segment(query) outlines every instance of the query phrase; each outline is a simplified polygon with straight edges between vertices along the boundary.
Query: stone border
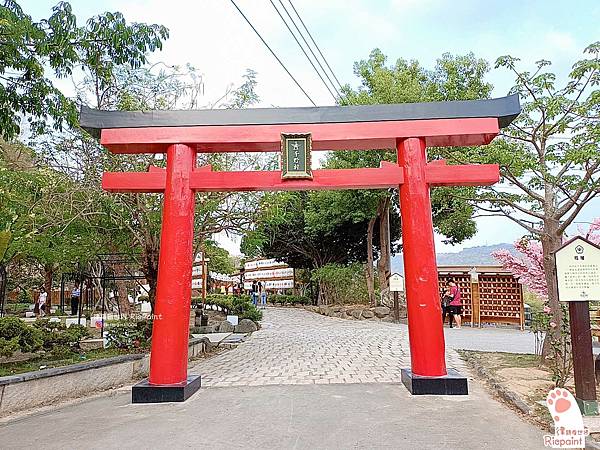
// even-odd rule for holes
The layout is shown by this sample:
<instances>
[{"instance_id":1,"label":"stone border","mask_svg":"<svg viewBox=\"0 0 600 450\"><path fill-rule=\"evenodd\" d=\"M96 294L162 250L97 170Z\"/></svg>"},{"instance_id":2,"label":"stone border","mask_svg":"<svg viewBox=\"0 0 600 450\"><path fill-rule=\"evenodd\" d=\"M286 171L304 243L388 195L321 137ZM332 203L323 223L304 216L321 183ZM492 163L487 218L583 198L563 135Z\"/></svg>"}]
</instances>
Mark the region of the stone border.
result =
<instances>
[{"instance_id":1,"label":"stone border","mask_svg":"<svg viewBox=\"0 0 600 450\"><path fill-rule=\"evenodd\" d=\"M128 384L147 376L149 371L149 353L124 355L59 367L47 369L15 375L0 377L0 417L17 412L25 411L41 406L81 397L97 392ZM191 359L206 351L210 343L207 339L190 339L188 357Z\"/></svg>"},{"instance_id":2,"label":"stone border","mask_svg":"<svg viewBox=\"0 0 600 450\"><path fill-rule=\"evenodd\" d=\"M531 415L533 412L532 408L524 402L518 394L502 385L493 375L474 358L466 358L461 355L461 358L465 360L497 395L510 404L518 409L522 413L526 415Z\"/></svg>"},{"instance_id":3,"label":"stone border","mask_svg":"<svg viewBox=\"0 0 600 450\"><path fill-rule=\"evenodd\" d=\"M338 305L332 305L314 306L310 305L303 308L307 310L326 316L352 320L369 320L387 322L396 322L392 308L384 306L372 307L368 305L354 305L350 306ZM400 319L406 319L406 309L404 305L400 306Z\"/></svg>"}]
</instances>

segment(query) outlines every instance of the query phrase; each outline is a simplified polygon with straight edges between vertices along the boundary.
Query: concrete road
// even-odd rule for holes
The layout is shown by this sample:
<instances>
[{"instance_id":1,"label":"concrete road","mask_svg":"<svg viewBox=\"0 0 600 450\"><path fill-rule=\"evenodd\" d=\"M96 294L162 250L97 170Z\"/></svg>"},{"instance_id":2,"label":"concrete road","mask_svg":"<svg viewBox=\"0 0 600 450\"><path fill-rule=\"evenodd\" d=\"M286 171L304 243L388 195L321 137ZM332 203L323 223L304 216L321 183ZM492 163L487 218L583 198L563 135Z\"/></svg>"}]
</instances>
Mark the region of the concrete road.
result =
<instances>
[{"instance_id":1,"label":"concrete road","mask_svg":"<svg viewBox=\"0 0 600 450\"><path fill-rule=\"evenodd\" d=\"M0 426L0 447L7 449L172 449L412 449L543 449L543 433L485 394L480 386L471 381L471 395L462 397L410 396L404 386L396 384L349 384L268 386L205 388L183 404L130 405L130 392L123 391L80 404L61 408L50 413L27 417Z\"/></svg>"}]
</instances>

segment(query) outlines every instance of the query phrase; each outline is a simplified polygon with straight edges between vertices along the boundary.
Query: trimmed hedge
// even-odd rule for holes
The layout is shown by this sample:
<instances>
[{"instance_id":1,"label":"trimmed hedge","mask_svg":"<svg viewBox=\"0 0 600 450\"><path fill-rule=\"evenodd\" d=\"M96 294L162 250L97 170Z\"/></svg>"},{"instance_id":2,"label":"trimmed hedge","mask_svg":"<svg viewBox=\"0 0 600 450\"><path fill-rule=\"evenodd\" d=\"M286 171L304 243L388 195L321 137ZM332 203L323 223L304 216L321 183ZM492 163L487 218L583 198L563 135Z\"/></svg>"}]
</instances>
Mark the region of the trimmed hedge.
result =
<instances>
[{"instance_id":1,"label":"trimmed hedge","mask_svg":"<svg viewBox=\"0 0 600 450\"><path fill-rule=\"evenodd\" d=\"M236 315L241 319L250 319L256 322L262 320L262 312L253 305L249 295L236 296L223 294L210 294L206 296L206 304L218 306L226 313L230 315ZM193 298L192 300L196 303L202 303L202 298Z\"/></svg>"},{"instance_id":2,"label":"trimmed hedge","mask_svg":"<svg viewBox=\"0 0 600 450\"><path fill-rule=\"evenodd\" d=\"M270 303L285 306L309 305L312 304L311 299L307 297L303 296L291 295L284 295L271 294L267 298Z\"/></svg>"}]
</instances>

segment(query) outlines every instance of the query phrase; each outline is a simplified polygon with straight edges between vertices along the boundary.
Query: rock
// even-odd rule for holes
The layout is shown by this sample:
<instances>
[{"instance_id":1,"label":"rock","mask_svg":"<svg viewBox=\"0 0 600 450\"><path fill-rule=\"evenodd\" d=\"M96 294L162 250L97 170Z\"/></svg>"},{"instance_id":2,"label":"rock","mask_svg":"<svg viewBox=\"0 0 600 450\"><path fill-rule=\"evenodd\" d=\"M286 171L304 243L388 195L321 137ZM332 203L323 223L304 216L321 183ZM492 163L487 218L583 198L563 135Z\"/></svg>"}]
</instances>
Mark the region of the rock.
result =
<instances>
[{"instance_id":1,"label":"rock","mask_svg":"<svg viewBox=\"0 0 600 450\"><path fill-rule=\"evenodd\" d=\"M235 328L235 332L238 333L248 333L253 332L258 330L258 328L255 322L249 319L242 319L239 323Z\"/></svg>"},{"instance_id":2,"label":"rock","mask_svg":"<svg viewBox=\"0 0 600 450\"><path fill-rule=\"evenodd\" d=\"M381 306L373 308L373 311L376 316L380 318L382 318L389 315L391 310L390 309L389 307L384 306Z\"/></svg>"},{"instance_id":3,"label":"rock","mask_svg":"<svg viewBox=\"0 0 600 450\"><path fill-rule=\"evenodd\" d=\"M374 312L370 310L363 310L362 313L362 317L366 319L369 319L374 317Z\"/></svg>"},{"instance_id":4,"label":"rock","mask_svg":"<svg viewBox=\"0 0 600 450\"><path fill-rule=\"evenodd\" d=\"M191 328L191 333L196 334L205 334L212 333L216 332L216 329L218 329L218 325L209 325L207 326L198 326Z\"/></svg>"},{"instance_id":5,"label":"rock","mask_svg":"<svg viewBox=\"0 0 600 450\"><path fill-rule=\"evenodd\" d=\"M227 332L232 332L234 331L234 327L230 322L225 320L225 321L220 322L218 326L218 332L222 333Z\"/></svg>"},{"instance_id":6,"label":"rock","mask_svg":"<svg viewBox=\"0 0 600 450\"><path fill-rule=\"evenodd\" d=\"M342 311L340 314L340 318L344 319L348 319L351 317L345 312L347 311Z\"/></svg>"},{"instance_id":7,"label":"rock","mask_svg":"<svg viewBox=\"0 0 600 450\"><path fill-rule=\"evenodd\" d=\"M255 322L249 319L243 319L236 325L235 329L235 333L251 333L259 329Z\"/></svg>"},{"instance_id":8,"label":"rock","mask_svg":"<svg viewBox=\"0 0 600 450\"><path fill-rule=\"evenodd\" d=\"M331 310L336 313L337 313L341 311L342 311L343 307L338 305L339 306L335 306L331 307Z\"/></svg>"},{"instance_id":9,"label":"rock","mask_svg":"<svg viewBox=\"0 0 600 450\"><path fill-rule=\"evenodd\" d=\"M330 308L327 306L320 306L319 309L319 313L325 315L329 315L330 312Z\"/></svg>"},{"instance_id":10,"label":"rock","mask_svg":"<svg viewBox=\"0 0 600 450\"><path fill-rule=\"evenodd\" d=\"M360 319L362 311L363 310L357 309L356 309L352 311L351 315L356 319Z\"/></svg>"},{"instance_id":11,"label":"rock","mask_svg":"<svg viewBox=\"0 0 600 450\"><path fill-rule=\"evenodd\" d=\"M381 319L382 322L389 322L391 323L395 322L395 321L392 315L389 315Z\"/></svg>"}]
</instances>

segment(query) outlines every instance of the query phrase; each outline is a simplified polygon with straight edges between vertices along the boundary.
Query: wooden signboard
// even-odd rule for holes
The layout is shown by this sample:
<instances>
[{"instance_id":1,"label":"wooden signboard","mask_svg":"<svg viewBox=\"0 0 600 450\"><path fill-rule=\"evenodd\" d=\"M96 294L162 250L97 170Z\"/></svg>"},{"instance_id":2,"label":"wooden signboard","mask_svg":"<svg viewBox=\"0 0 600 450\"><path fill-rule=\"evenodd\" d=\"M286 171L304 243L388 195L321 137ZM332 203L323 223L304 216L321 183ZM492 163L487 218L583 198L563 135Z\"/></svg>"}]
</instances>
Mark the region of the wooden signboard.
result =
<instances>
[{"instance_id":1,"label":"wooden signboard","mask_svg":"<svg viewBox=\"0 0 600 450\"><path fill-rule=\"evenodd\" d=\"M584 238L576 237L565 244L555 252L559 301L569 302L569 311L573 365L576 399L584 415L598 415L598 409L594 363L590 325L589 306L589 300L600 300L600 248Z\"/></svg>"},{"instance_id":2,"label":"wooden signboard","mask_svg":"<svg viewBox=\"0 0 600 450\"><path fill-rule=\"evenodd\" d=\"M555 252L559 299L566 302L575 301L600 301L600 248L594 244L582 237L576 237Z\"/></svg>"},{"instance_id":3,"label":"wooden signboard","mask_svg":"<svg viewBox=\"0 0 600 450\"><path fill-rule=\"evenodd\" d=\"M404 290L404 277L397 273L393 273L389 278L389 284L390 288L389 288L391 292L403 292Z\"/></svg>"},{"instance_id":4,"label":"wooden signboard","mask_svg":"<svg viewBox=\"0 0 600 450\"><path fill-rule=\"evenodd\" d=\"M293 134L281 133L281 141L282 179L312 179L311 162L311 156L312 142L311 133Z\"/></svg>"}]
</instances>

